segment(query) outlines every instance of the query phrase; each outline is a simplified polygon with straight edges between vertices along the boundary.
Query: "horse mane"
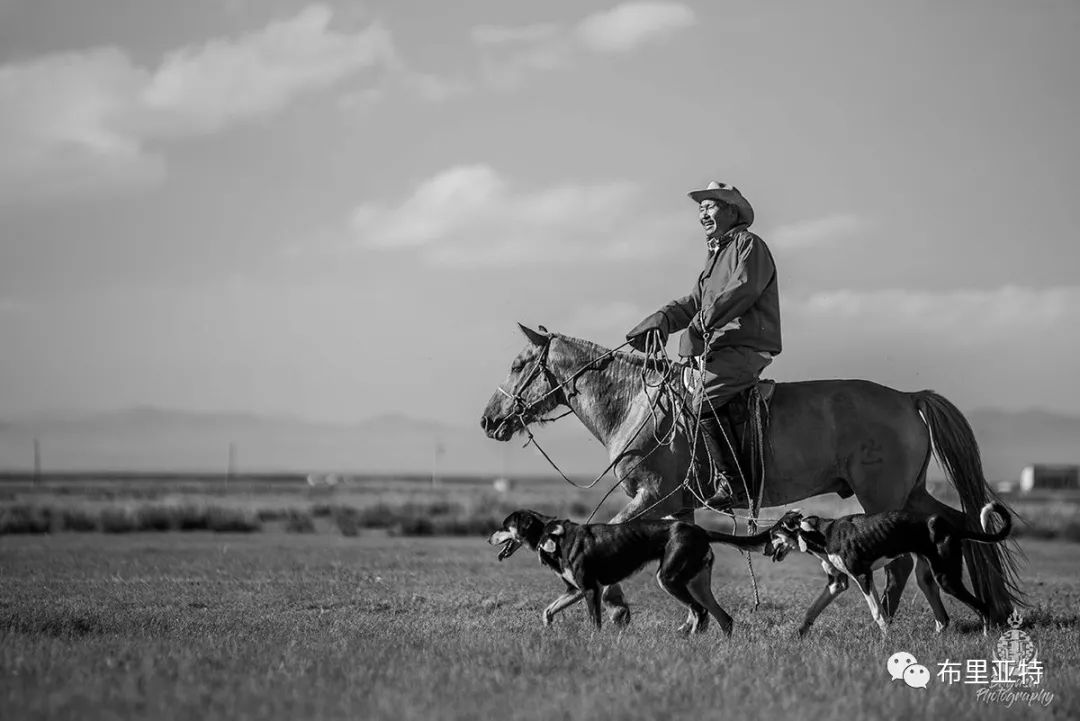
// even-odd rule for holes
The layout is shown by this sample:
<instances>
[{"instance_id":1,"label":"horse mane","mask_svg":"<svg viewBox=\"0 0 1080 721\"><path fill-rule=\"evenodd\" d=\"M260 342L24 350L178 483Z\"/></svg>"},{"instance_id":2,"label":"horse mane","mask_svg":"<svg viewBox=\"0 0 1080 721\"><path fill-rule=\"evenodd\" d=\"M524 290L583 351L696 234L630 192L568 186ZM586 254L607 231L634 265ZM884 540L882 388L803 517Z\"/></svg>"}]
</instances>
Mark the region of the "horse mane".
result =
<instances>
[{"instance_id":1,"label":"horse mane","mask_svg":"<svg viewBox=\"0 0 1080 721\"><path fill-rule=\"evenodd\" d=\"M558 333L553 333L550 335L564 341L588 357L580 362L585 363L588 358L598 359L603 358L603 364L612 364L616 365L615 375L640 380L642 369L650 374L663 375L668 369L663 361L620 350L612 350L592 341L576 338Z\"/></svg>"}]
</instances>

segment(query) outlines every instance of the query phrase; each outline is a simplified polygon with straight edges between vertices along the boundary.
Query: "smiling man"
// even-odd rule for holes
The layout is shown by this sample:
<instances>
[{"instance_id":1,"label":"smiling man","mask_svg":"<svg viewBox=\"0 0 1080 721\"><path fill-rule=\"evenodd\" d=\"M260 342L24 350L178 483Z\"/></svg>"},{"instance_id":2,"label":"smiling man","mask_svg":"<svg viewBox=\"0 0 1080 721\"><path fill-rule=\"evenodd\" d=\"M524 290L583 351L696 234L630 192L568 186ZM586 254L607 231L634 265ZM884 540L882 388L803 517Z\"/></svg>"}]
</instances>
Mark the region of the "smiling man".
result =
<instances>
[{"instance_id":1,"label":"smiling man","mask_svg":"<svg viewBox=\"0 0 1080 721\"><path fill-rule=\"evenodd\" d=\"M735 474L728 444L719 440L723 433L732 439L725 413L720 412L724 404L755 383L763 370L781 350L781 337L777 275L772 255L762 239L748 230L755 217L751 206L736 187L712 180L705 189L689 192L689 197L699 204L699 219L706 236L707 257L691 293L668 304L633 328L626 337L632 347L643 351L650 335L663 344L670 333L685 329L678 352L685 358L692 358L703 372L701 382L695 387L694 408L701 411L701 429L713 462L712 497L706 501L711 508L729 508L733 502L731 481ZM709 462L700 454L699 465Z\"/></svg>"}]
</instances>

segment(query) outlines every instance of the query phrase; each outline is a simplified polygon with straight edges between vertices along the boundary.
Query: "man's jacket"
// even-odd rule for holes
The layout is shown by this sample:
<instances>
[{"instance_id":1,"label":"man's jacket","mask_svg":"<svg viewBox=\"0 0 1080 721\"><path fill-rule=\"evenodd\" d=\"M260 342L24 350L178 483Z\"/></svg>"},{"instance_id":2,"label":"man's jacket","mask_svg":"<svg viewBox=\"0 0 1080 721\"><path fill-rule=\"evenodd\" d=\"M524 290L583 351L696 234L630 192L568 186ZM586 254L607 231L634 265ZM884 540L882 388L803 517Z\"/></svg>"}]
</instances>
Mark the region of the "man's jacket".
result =
<instances>
[{"instance_id":1,"label":"man's jacket","mask_svg":"<svg viewBox=\"0 0 1080 721\"><path fill-rule=\"evenodd\" d=\"M668 304L660 310L666 316L669 333L688 328L680 343L680 356L701 356L705 351L704 331L711 331L709 350L730 346L740 346L777 355L782 350L777 277L774 261L764 241L740 225L720 237L718 247L709 253L702 271L691 293Z\"/></svg>"}]
</instances>

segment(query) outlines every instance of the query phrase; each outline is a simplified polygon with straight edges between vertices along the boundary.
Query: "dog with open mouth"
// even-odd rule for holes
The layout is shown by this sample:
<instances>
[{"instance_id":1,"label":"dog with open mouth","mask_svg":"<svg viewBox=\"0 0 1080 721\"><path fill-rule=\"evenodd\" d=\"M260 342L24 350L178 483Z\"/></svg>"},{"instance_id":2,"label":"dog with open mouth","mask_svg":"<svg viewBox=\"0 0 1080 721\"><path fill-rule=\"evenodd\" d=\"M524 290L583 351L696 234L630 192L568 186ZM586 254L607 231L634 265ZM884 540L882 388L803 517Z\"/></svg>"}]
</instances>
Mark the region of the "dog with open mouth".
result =
<instances>
[{"instance_id":1,"label":"dog with open mouth","mask_svg":"<svg viewBox=\"0 0 1080 721\"><path fill-rule=\"evenodd\" d=\"M499 561L508 558L523 545L527 545L532 551L537 551L540 540L546 525L556 519L552 516L547 516L531 510L522 509L513 512L503 521L502 528L494 532L487 541L491 545L502 546L498 556Z\"/></svg>"},{"instance_id":2,"label":"dog with open mouth","mask_svg":"<svg viewBox=\"0 0 1080 721\"><path fill-rule=\"evenodd\" d=\"M1002 503L992 502L982 507L980 515L981 532L960 528L940 515L927 515L904 511L894 511L872 514L854 514L835 519L790 513L771 530L775 559L793 549L808 553L818 558L827 577L827 586L808 610L798 631L800 637L805 636L818 616L848 585L849 579L855 582L864 596L874 618L884 636L890 620L881 605L873 581L873 571L901 555L914 554L916 579L934 614L938 634L949 625L949 617L940 598L940 588L978 612L986 630L989 623L989 610L986 603L964 587L962 541L981 543L998 543L1005 540L1011 531L1012 520L1007 508ZM996 514L1003 520L1002 528L994 533L990 528L990 516Z\"/></svg>"},{"instance_id":3,"label":"dog with open mouth","mask_svg":"<svg viewBox=\"0 0 1080 721\"><path fill-rule=\"evenodd\" d=\"M708 530L691 523L669 520L641 520L615 524L578 524L526 510L519 510L509 515L487 542L500 546L499 559L507 558L524 544L537 551L541 563L552 569L566 584L566 592L543 610L542 619L545 626L550 625L558 612L584 599L589 617L598 629L602 626L601 591L604 586L621 582L651 561L660 561L656 577L661 588L689 609L688 619L678 628L681 633L703 633L707 628L710 616L719 624L724 634L730 636L733 624L732 618L717 602L711 590L711 575L714 558L711 543L723 543L747 550L759 550L775 559L776 549L772 540L772 528L751 536L739 536Z\"/></svg>"}]
</instances>

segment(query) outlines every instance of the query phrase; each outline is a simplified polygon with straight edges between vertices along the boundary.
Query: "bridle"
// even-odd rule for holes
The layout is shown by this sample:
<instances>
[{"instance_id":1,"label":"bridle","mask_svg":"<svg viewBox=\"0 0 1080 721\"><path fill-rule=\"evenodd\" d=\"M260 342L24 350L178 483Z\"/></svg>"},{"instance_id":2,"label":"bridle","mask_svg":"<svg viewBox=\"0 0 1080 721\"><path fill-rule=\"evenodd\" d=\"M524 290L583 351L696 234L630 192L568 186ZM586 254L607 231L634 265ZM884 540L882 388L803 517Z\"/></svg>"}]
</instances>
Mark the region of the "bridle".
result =
<instances>
[{"instance_id":1,"label":"bridle","mask_svg":"<svg viewBox=\"0 0 1080 721\"><path fill-rule=\"evenodd\" d=\"M618 454L595 479L584 485L576 483L565 474L540 445L529 427L530 423L537 422L545 423L556 420L574 412L572 406L564 413L551 418L538 418L530 420L526 418L526 413L549 398L552 394L562 391L566 386L575 382L585 371L594 368L596 364L613 355L619 350L629 345L628 341L582 364L564 379L560 381L547 363L554 334L549 334L533 367L513 392L508 391L500 384L496 389L512 401L513 406L510 413L500 421L499 428L511 418L516 418L529 438L525 445L533 444L549 463L562 477L566 482L580 489L592 488L612 470L622 457L622 453ZM541 373L552 387L537 399L528 403L523 395ZM627 449L645 425L645 420L626 444ZM569 395L565 394L560 403L569 406L569 399L577 393L572 391Z\"/></svg>"},{"instance_id":2,"label":"bridle","mask_svg":"<svg viewBox=\"0 0 1080 721\"><path fill-rule=\"evenodd\" d=\"M510 414L503 419L502 423L511 418L516 418L526 428L531 421L526 421L525 414L533 408L545 401L548 397L562 389L564 385L579 374L581 369L569 379L560 383L557 378L547 364L547 358L549 354L553 336L549 335L537 359L530 372L512 393L503 388L501 384L496 389L512 401L513 406ZM542 374L551 386L550 390L531 403L527 403L523 395L537 377Z\"/></svg>"}]
</instances>

